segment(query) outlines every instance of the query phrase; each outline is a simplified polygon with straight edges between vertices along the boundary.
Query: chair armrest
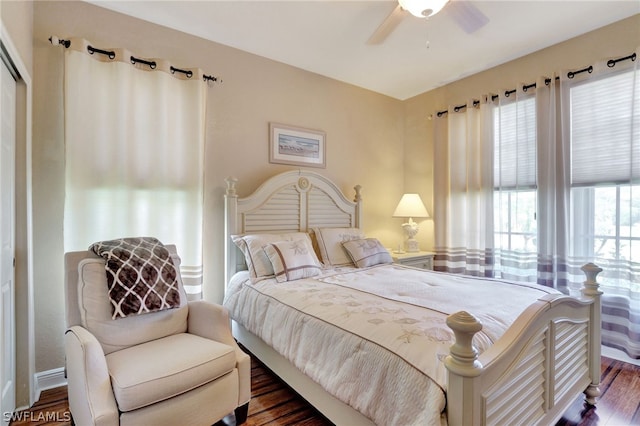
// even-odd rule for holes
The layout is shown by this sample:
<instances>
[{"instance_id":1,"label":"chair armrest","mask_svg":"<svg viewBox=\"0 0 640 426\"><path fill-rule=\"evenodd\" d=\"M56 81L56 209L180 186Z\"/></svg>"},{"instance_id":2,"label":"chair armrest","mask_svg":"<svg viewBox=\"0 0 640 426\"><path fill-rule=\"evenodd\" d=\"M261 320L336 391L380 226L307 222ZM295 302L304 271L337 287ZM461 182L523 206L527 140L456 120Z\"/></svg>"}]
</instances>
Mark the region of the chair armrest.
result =
<instances>
[{"instance_id":1,"label":"chair armrest","mask_svg":"<svg viewBox=\"0 0 640 426\"><path fill-rule=\"evenodd\" d=\"M189 302L188 327L188 332L212 340L226 344L234 348L236 355L236 365L238 370L240 386L239 389L239 406L248 403L251 397L251 359L237 344L232 334L231 330L229 314L227 309L220 305L202 300L198 300Z\"/></svg>"},{"instance_id":2,"label":"chair armrest","mask_svg":"<svg viewBox=\"0 0 640 426\"><path fill-rule=\"evenodd\" d=\"M75 425L113 425L119 423L119 415L117 405L112 390L107 364L102 347L95 337L87 330L79 326L73 326L65 332L65 344L66 366L68 382L68 396L70 409Z\"/></svg>"},{"instance_id":3,"label":"chair armrest","mask_svg":"<svg viewBox=\"0 0 640 426\"><path fill-rule=\"evenodd\" d=\"M188 332L206 338L232 346L237 345L233 337L231 332L229 315L227 309L220 305L202 300L189 301L188 322Z\"/></svg>"}]
</instances>

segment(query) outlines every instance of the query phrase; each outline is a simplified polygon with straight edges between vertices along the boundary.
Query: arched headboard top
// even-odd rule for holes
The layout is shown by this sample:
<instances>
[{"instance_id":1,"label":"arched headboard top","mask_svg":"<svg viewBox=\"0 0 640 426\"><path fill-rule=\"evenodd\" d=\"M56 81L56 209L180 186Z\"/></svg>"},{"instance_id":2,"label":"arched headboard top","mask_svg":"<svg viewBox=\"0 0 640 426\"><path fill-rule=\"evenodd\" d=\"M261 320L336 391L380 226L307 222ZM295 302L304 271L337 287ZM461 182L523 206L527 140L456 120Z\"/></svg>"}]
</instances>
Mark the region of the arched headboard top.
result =
<instances>
[{"instance_id":1,"label":"arched headboard top","mask_svg":"<svg viewBox=\"0 0 640 426\"><path fill-rule=\"evenodd\" d=\"M236 190L237 178L226 178L227 187L225 197L225 278L228 282L231 277L244 263L242 255L231 240L232 235L255 233L276 233L301 231L306 232L316 227L362 227L361 197L359 185L355 186L354 200L350 201L332 181L319 173L302 170L295 170L282 173L267 179L248 197L238 197Z\"/></svg>"}]
</instances>

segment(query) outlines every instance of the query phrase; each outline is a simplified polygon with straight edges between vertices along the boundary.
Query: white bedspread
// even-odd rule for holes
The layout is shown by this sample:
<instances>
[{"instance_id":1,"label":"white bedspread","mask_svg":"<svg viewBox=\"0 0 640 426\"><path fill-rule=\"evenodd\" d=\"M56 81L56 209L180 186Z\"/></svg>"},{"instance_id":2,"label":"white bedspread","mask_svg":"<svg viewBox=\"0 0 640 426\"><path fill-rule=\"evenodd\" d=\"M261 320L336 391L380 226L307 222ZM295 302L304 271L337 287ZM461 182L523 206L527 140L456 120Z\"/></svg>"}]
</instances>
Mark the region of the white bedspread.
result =
<instances>
[{"instance_id":1,"label":"white bedspread","mask_svg":"<svg viewBox=\"0 0 640 426\"><path fill-rule=\"evenodd\" d=\"M382 265L364 269L345 268L328 271L316 278L280 283L269 279L251 285L246 274L234 277L227 290L224 305L230 310L232 318L263 340L334 396L358 410L379 425L438 425L444 422L446 371L443 362L455 337L445 323L447 315L463 310L473 314L483 323L483 331L477 334L474 341L480 353L497 340L524 309L545 294L556 293L553 289L522 283L518 284L431 272L397 265Z\"/></svg>"}]
</instances>

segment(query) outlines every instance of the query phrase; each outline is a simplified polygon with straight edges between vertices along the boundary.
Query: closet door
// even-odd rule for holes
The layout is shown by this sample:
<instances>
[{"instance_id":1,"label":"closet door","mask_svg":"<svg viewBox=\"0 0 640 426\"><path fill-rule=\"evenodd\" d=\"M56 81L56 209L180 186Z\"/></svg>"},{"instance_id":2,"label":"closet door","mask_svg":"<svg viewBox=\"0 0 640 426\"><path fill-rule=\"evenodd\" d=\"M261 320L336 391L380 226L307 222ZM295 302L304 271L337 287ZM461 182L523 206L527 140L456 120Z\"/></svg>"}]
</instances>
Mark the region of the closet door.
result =
<instances>
[{"instance_id":1,"label":"closet door","mask_svg":"<svg viewBox=\"0 0 640 426\"><path fill-rule=\"evenodd\" d=\"M8 424L9 420L7 413L12 413L15 409L15 313L14 309L15 285L14 281L15 249L14 245L15 237L15 137L16 115L16 80L3 61L1 61L1 75L0 79L1 87L0 112L1 123L0 140L0 310L0 376L2 425Z\"/></svg>"}]
</instances>

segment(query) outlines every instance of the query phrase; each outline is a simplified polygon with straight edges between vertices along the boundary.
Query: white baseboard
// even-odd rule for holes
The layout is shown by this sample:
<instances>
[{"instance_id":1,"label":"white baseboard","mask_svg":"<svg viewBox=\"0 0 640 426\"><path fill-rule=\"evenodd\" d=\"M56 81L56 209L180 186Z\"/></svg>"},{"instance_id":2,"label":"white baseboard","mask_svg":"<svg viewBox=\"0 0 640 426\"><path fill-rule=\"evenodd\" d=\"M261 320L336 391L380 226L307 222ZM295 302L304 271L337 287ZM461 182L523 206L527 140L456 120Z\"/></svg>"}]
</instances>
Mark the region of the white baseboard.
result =
<instances>
[{"instance_id":1,"label":"white baseboard","mask_svg":"<svg viewBox=\"0 0 640 426\"><path fill-rule=\"evenodd\" d=\"M36 387L35 392L35 401L38 401L40 397L40 393L45 390L67 385L67 380L65 376L65 372L63 367L51 370L35 373L35 385Z\"/></svg>"},{"instance_id":2,"label":"white baseboard","mask_svg":"<svg viewBox=\"0 0 640 426\"><path fill-rule=\"evenodd\" d=\"M628 363L640 366L640 359L635 359L631 358L624 352L620 350L602 345L602 355L606 357L611 358Z\"/></svg>"}]
</instances>

